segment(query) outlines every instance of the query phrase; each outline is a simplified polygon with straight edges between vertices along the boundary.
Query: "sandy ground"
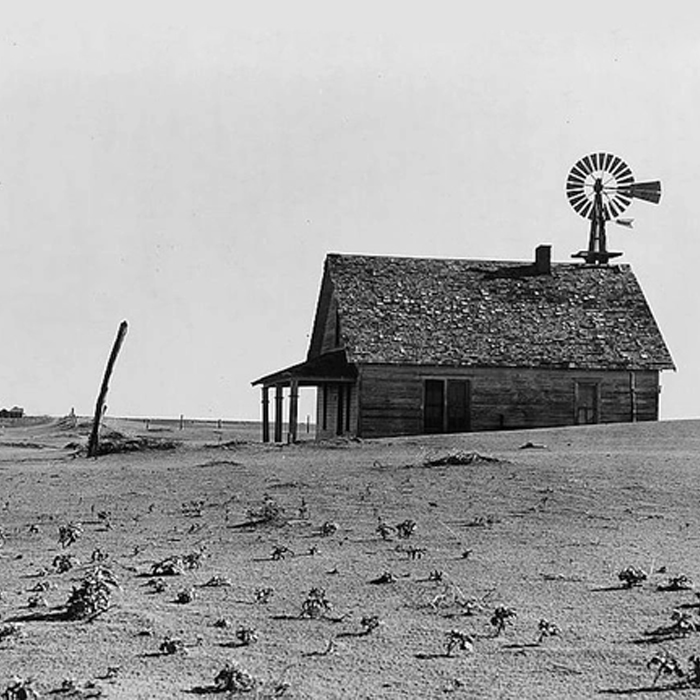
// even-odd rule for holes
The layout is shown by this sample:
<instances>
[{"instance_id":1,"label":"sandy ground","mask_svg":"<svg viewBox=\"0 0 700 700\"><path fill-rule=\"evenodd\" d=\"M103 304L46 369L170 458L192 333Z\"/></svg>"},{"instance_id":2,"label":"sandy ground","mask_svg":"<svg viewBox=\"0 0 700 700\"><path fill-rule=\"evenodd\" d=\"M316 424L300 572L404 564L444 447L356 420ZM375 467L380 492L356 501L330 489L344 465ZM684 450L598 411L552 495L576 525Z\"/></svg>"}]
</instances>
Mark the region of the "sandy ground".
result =
<instances>
[{"instance_id":1,"label":"sandy ground","mask_svg":"<svg viewBox=\"0 0 700 700\"><path fill-rule=\"evenodd\" d=\"M15 676L35 679L35 687L48 697L169 698L215 693L215 676L229 662L247 670L259 683L246 697L337 698L588 698L600 695L691 696L699 691L671 687L676 678L655 678L646 663L662 650L677 657L686 669L688 656L700 652L699 634L667 632L674 608L700 623L696 592L657 590L669 577L683 574L700 583L700 481L700 423L694 421L282 446L258 444L254 426L151 424L151 431L138 421L109 421L109 427L130 435L181 441L174 450L146 450L87 459L76 451L86 440L87 427L56 420L0 431L0 627L17 624L17 631L0 639L0 694ZM108 610L91 621L66 619L64 603L100 555L119 581ZM201 567L163 578L164 591L154 586L153 565L168 557L201 553ZM284 510L278 522L241 527L267 498ZM312 588L322 588L329 606L317 620L299 615ZM627 566L642 567L650 576L639 587L623 588L616 574ZM490 620L497 606L512 608L516 615L498 636ZM83 533L68 547L58 543L59 526L80 522ZM447 656L446 639L451 629L469 635L470 643ZM426 466L426 461L460 453L470 464ZM540 619L556 624L561 633L537 642ZM414 534L402 540L394 527L407 519L416 522ZM54 559L73 554L73 569L58 574ZM255 641L244 645L236 635L240 627L255 629ZM380 625L366 634L361 619L377 616ZM183 645L168 654L161 646L167 636ZM268 602L256 602L256 590L272 588ZM183 590L194 590L192 602L177 602ZM379 519L391 527L383 540L377 530ZM203 586L217 575L231 585ZM372 583L388 572L392 583Z\"/></svg>"}]
</instances>

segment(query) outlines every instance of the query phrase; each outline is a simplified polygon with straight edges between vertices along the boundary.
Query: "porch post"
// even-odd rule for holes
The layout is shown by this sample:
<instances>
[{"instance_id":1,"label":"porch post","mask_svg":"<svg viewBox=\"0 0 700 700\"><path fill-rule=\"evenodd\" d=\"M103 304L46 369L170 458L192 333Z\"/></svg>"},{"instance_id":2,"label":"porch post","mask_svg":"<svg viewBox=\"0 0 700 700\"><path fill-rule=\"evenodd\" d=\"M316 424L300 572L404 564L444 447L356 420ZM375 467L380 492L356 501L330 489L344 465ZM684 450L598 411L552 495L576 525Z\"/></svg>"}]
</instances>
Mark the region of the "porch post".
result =
<instances>
[{"instance_id":1,"label":"porch post","mask_svg":"<svg viewBox=\"0 0 700 700\"><path fill-rule=\"evenodd\" d=\"M269 390L267 386L262 387L262 439L263 443L268 443L270 439L269 403Z\"/></svg>"},{"instance_id":2,"label":"porch post","mask_svg":"<svg viewBox=\"0 0 700 700\"><path fill-rule=\"evenodd\" d=\"M293 443L297 441L298 427L298 380L292 378L290 386L289 424L288 442Z\"/></svg>"},{"instance_id":3,"label":"porch post","mask_svg":"<svg viewBox=\"0 0 700 700\"><path fill-rule=\"evenodd\" d=\"M282 386L278 385L275 388L275 414L274 437L275 442L282 442L283 430L283 390Z\"/></svg>"}]
</instances>

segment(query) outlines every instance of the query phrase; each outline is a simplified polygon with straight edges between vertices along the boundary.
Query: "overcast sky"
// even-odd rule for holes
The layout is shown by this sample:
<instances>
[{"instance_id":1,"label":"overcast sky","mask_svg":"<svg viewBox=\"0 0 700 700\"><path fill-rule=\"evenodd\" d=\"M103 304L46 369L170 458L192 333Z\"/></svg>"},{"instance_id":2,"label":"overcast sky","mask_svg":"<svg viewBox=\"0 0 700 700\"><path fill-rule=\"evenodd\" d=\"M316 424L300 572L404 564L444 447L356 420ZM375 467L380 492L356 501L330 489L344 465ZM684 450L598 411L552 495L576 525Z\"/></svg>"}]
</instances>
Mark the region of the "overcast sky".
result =
<instances>
[{"instance_id":1,"label":"overcast sky","mask_svg":"<svg viewBox=\"0 0 700 700\"><path fill-rule=\"evenodd\" d=\"M665 192L660 206L635 201L624 215L635 218L635 229L609 227L609 249L622 251L637 274L679 370L663 374L662 417L700 416L700 312L697 300L700 209L694 204L700 191L700 29L691 15L629 2L585 3L575 14L568 3L535 2L425 3L421 12L404 3L69 2L4 3L0 28L0 407L19 403L30 413L92 412L104 365L121 319L130 325L108 400L111 415L258 418L260 397L251 380L304 359L326 252L529 260L537 243L552 243L554 260L564 261L587 244L588 226L568 205L563 186L572 163L592 151L609 151L625 159L637 179L662 179Z\"/></svg>"}]
</instances>

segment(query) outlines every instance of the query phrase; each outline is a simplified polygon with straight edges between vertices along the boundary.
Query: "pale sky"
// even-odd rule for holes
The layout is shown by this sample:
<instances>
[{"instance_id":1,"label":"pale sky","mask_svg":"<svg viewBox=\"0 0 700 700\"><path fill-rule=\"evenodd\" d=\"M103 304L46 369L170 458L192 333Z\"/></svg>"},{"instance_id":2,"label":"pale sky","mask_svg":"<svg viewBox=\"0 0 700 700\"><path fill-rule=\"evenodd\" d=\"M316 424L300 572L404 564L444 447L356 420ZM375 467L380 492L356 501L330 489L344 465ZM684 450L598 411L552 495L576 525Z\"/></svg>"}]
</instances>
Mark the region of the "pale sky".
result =
<instances>
[{"instance_id":1,"label":"pale sky","mask_svg":"<svg viewBox=\"0 0 700 700\"><path fill-rule=\"evenodd\" d=\"M0 309L0 407L20 404L31 414L91 413L107 357L121 319L130 323L107 403L111 415L259 418L259 394L250 381L304 359L326 252L528 260L539 243L551 243L556 262L587 245L588 225L569 205L563 191L568 170L581 156L606 150L625 159L638 180L662 179L664 194L660 206L635 201L623 216L635 218L634 230L609 226L609 249L623 251L641 283L679 371L662 375L661 413L664 418L700 417L700 310L697 302L700 210L693 205L700 190L700 22L679 4L647 9L638 2L594 2L579 6L552 2L423 3L420 10L407 3L98 2L3 2L0 35L0 271L4 294Z\"/></svg>"}]
</instances>

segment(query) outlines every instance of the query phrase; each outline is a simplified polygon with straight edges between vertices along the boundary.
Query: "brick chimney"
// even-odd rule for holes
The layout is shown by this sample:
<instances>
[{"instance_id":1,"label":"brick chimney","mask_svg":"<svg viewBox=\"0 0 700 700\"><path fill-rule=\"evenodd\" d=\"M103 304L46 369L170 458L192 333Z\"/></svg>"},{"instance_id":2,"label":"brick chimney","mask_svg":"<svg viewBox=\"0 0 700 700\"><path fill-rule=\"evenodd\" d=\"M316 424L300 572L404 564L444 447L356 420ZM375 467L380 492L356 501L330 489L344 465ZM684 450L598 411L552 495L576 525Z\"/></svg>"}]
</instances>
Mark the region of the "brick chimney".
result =
<instances>
[{"instance_id":1,"label":"brick chimney","mask_svg":"<svg viewBox=\"0 0 700 700\"><path fill-rule=\"evenodd\" d=\"M535 251L535 273L539 275L551 274L551 245L538 245Z\"/></svg>"}]
</instances>

